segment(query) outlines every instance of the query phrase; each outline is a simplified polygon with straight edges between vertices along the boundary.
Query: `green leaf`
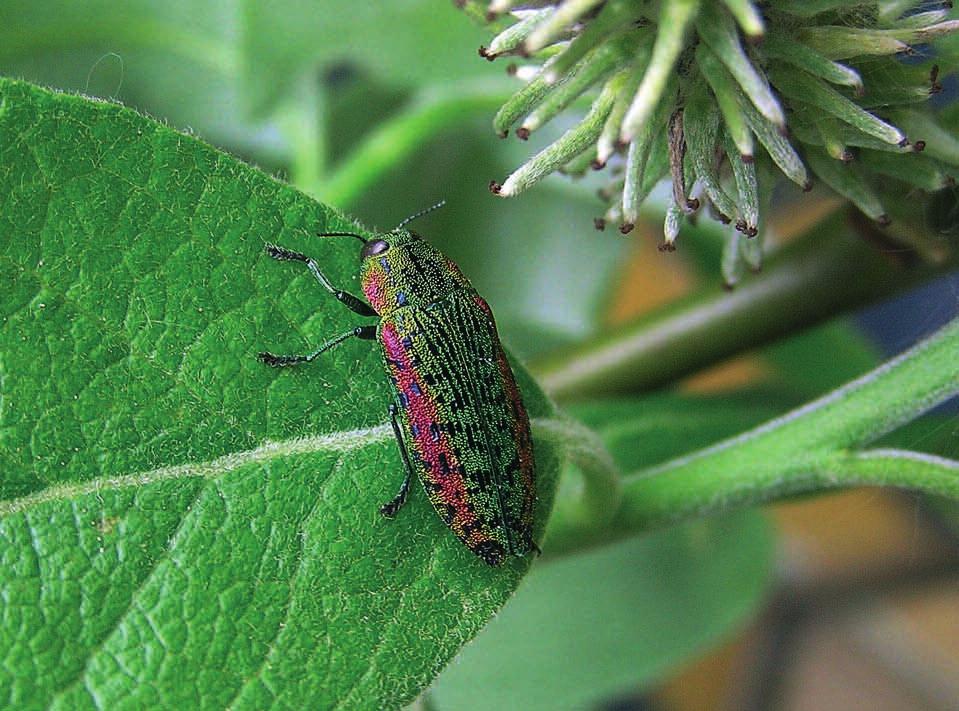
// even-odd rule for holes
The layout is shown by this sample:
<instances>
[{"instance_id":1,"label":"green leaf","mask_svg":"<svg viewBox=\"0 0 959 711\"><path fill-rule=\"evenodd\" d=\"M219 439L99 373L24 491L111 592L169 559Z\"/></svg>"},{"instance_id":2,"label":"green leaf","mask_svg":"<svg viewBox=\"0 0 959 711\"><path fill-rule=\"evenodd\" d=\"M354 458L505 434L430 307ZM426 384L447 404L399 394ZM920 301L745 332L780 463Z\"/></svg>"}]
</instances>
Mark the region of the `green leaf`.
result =
<instances>
[{"instance_id":1,"label":"green leaf","mask_svg":"<svg viewBox=\"0 0 959 711\"><path fill-rule=\"evenodd\" d=\"M489 569L451 536L418 490L393 522L376 511L398 488L403 466L386 422L387 386L375 347L348 341L308 368L276 371L256 362L256 351L298 352L357 325L358 316L340 307L299 265L277 263L262 254L267 240L314 254L337 287L357 291L357 245L353 240L319 239L312 232L353 227L335 213L263 174L199 142L116 105L53 93L19 82L0 80L0 371L0 590L5 610L0 635L0 697L15 708L219 707L389 708L413 697L508 598L530 562L512 559L503 569ZM558 463L557 452L537 441L540 527L549 511ZM552 416L552 407L521 369L517 372L534 424Z\"/></svg>"},{"instance_id":2,"label":"green leaf","mask_svg":"<svg viewBox=\"0 0 959 711\"><path fill-rule=\"evenodd\" d=\"M654 683L742 626L763 600L771 578L774 545L770 527L762 515L747 511L723 518L697 522L537 566L508 605L439 677L432 693L440 711L467 709L474 711L521 708L527 711L569 711L591 708L608 697Z\"/></svg>"}]
</instances>

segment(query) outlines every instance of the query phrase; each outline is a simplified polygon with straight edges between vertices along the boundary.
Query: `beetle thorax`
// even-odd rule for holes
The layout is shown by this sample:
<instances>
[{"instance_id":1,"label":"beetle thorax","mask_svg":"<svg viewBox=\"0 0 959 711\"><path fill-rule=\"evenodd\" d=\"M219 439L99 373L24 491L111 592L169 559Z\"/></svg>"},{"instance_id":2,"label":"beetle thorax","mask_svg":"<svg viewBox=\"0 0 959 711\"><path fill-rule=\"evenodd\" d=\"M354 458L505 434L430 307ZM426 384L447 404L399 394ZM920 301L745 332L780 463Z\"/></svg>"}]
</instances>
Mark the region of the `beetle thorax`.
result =
<instances>
[{"instance_id":1,"label":"beetle thorax","mask_svg":"<svg viewBox=\"0 0 959 711\"><path fill-rule=\"evenodd\" d=\"M427 306L444 298L457 289L471 288L469 283L456 266L441 253L413 233L400 232L376 236L389 244L389 250L365 258L361 270L361 281L364 294L370 305L382 316L407 306Z\"/></svg>"}]
</instances>

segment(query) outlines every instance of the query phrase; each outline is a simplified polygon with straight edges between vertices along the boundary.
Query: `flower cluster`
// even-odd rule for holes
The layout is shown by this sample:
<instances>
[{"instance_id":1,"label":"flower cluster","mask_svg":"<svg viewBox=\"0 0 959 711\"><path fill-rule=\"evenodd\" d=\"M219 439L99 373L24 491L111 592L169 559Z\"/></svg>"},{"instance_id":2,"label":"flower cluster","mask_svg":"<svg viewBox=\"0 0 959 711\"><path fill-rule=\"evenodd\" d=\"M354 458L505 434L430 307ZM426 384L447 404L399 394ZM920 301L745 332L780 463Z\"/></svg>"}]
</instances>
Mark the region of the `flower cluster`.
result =
<instances>
[{"instance_id":1,"label":"flower cluster","mask_svg":"<svg viewBox=\"0 0 959 711\"><path fill-rule=\"evenodd\" d=\"M891 178L929 191L951 184L951 168L959 165L959 140L917 106L939 90L938 69L915 49L959 29L959 21L950 19L950 4L913 0L660 0L581 0L541 1L490 0L458 3L502 29L479 54L490 60L511 55L526 61L514 71L526 83L496 114L493 127L504 138L511 130L523 140L572 105L589 102L584 119L502 181L490 183L490 190L501 197L516 196L553 171L575 174L605 167L617 153L611 185L602 192L610 202L605 218L629 233L650 190L668 176L672 183L663 247L671 249L683 218L705 205L714 218L735 225L741 236L754 237L760 229L762 195L757 161L774 164L788 179L808 190L816 178L853 203L863 214L883 225L890 219L876 178ZM745 260L757 251L742 245Z\"/></svg>"}]
</instances>

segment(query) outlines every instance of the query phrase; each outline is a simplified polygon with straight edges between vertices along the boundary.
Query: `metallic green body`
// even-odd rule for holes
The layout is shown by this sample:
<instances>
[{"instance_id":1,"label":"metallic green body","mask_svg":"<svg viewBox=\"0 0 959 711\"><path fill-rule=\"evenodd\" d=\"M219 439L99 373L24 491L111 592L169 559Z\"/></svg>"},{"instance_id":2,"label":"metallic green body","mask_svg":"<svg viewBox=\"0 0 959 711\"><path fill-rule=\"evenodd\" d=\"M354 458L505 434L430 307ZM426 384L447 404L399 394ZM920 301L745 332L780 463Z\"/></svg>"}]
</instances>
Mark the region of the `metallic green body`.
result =
<instances>
[{"instance_id":1,"label":"metallic green body","mask_svg":"<svg viewBox=\"0 0 959 711\"><path fill-rule=\"evenodd\" d=\"M536 547L532 539L533 505L535 501L534 463L528 420L515 380L501 345L490 308L451 261L411 232L400 232L377 236L390 248L363 261L362 282L367 299L382 318L377 332L401 424L409 462L440 517L469 548L491 565L499 565L508 554L523 555Z\"/></svg>"},{"instance_id":2,"label":"metallic green body","mask_svg":"<svg viewBox=\"0 0 959 711\"><path fill-rule=\"evenodd\" d=\"M439 517L466 546L489 565L500 565L508 555L522 555L538 549L532 537L536 485L530 424L516 381L501 345L490 309L454 263L413 233L398 228L369 240L358 234L346 232L328 233L324 236L351 236L363 241L361 279L368 305L353 295L335 288L312 257L274 245L267 245L267 253L276 260L304 262L322 286L350 310L364 317L379 316L379 325L358 326L327 341L310 354L289 356L263 352L257 357L270 366L281 367L310 362L348 338L378 339L392 389L391 422L407 472L398 494L380 509L385 516L393 517L406 500L412 475L416 474Z\"/></svg>"}]
</instances>

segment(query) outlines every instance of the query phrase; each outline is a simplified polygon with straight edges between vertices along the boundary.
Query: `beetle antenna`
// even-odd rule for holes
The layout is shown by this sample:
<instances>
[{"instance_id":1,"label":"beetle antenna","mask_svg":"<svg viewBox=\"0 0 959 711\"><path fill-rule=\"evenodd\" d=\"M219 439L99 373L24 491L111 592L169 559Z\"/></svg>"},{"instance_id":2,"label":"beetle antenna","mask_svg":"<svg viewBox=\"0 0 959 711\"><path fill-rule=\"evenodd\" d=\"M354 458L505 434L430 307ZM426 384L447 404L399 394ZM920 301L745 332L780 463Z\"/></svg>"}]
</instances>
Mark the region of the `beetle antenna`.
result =
<instances>
[{"instance_id":1,"label":"beetle antenna","mask_svg":"<svg viewBox=\"0 0 959 711\"><path fill-rule=\"evenodd\" d=\"M446 204L446 200L441 200L441 201L432 206L414 214L406 218L397 225L392 231L395 232L411 222L433 211L442 207Z\"/></svg>"},{"instance_id":2,"label":"beetle antenna","mask_svg":"<svg viewBox=\"0 0 959 711\"><path fill-rule=\"evenodd\" d=\"M365 244L368 240L364 237L358 234L351 232L327 232L325 233L317 233L317 235L322 237L331 236L349 236L354 237L359 240Z\"/></svg>"}]
</instances>

